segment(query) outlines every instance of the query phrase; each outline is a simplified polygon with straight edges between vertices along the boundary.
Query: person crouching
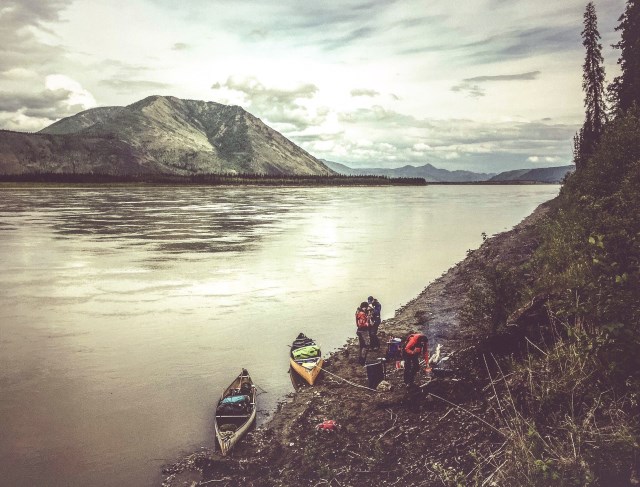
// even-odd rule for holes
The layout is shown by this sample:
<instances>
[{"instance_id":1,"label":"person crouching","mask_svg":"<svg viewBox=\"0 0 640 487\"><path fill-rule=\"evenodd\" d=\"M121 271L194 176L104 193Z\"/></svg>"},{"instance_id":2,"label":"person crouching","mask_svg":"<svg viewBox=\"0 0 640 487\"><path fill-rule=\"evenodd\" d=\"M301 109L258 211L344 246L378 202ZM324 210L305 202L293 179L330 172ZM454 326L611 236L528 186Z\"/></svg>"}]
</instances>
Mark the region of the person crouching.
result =
<instances>
[{"instance_id":1,"label":"person crouching","mask_svg":"<svg viewBox=\"0 0 640 487\"><path fill-rule=\"evenodd\" d=\"M428 340L424 334L418 333L414 333L409 335L403 348L404 370L404 381L407 386L412 385L416 374L420 367L420 358L423 357L426 364L426 371L429 371L429 363Z\"/></svg>"}]
</instances>

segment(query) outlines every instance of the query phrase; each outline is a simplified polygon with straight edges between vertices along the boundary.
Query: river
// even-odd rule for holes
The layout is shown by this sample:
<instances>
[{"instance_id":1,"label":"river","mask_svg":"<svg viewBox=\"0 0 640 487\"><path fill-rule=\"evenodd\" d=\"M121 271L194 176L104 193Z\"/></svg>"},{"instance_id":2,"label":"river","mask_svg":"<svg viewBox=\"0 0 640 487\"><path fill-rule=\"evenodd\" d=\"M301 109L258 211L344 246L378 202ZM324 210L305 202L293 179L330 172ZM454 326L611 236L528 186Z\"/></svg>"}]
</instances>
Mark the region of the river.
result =
<instances>
[{"instance_id":1,"label":"river","mask_svg":"<svg viewBox=\"0 0 640 487\"><path fill-rule=\"evenodd\" d=\"M326 353L340 346L354 333L353 316L356 306L371 293L381 301L385 319L482 242L482 233L494 234L511 228L538 205L557 195L559 186L449 186L353 188L214 188L210 187L0 188L0 485L15 486L143 486L159 484L161 466L201 446L212 447L214 403L224 387L245 367L265 393L258 397L261 423L291 389L288 374L287 346L301 330L318 341Z\"/></svg>"}]
</instances>

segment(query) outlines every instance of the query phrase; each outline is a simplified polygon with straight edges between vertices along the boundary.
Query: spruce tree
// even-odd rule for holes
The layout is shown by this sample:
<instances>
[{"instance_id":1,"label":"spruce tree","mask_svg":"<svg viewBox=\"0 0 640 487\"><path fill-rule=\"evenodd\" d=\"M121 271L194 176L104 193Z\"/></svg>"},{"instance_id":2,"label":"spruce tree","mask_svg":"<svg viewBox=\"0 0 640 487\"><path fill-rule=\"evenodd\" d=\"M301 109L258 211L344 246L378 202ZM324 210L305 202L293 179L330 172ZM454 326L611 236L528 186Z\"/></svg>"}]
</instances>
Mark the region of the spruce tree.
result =
<instances>
[{"instance_id":1,"label":"spruce tree","mask_svg":"<svg viewBox=\"0 0 640 487\"><path fill-rule=\"evenodd\" d=\"M603 131L606 121L605 90L604 86L605 74L601 52L600 35L598 31L596 11L593 2L589 2L586 7L584 15L584 28L582 32L583 44L586 51L583 67L583 78L582 87L585 94L584 104L585 108L585 120L582 128L574 140L574 159L577 169L592 155Z\"/></svg>"},{"instance_id":2,"label":"spruce tree","mask_svg":"<svg viewBox=\"0 0 640 487\"><path fill-rule=\"evenodd\" d=\"M612 47L620 49L620 55L618 62L622 73L615 78L609 90L613 110L616 114L626 111L634 105L640 106L640 2L636 0L627 0L626 10L619 19L620 24L616 27L616 31L621 31L621 40Z\"/></svg>"}]
</instances>

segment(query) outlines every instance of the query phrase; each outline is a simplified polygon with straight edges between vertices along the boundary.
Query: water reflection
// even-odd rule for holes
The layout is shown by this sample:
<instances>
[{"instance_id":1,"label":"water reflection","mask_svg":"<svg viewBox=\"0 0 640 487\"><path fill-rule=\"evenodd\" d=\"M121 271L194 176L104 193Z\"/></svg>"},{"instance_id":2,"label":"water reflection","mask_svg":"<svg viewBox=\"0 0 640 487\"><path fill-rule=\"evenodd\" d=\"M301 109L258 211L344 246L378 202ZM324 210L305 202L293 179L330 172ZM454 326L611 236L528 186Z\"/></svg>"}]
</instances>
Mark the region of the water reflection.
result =
<instances>
[{"instance_id":1,"label":"water reflection","mask_svg":"<svg viewBox=\"0 0 640 487\"><path fill-rule=\"evenodd\" d=\"M89 191L41 190L38 198L33 198L33 192L15 191L13 199L1 209L4 214L22 214L22 222L26 224L43 224L51 226L58 238L90 237L95 240L106 239L121 243L120 249L130 245L142 247L146 250L172 254L197 253L241 252L254 248L265 235L265 228L271 227L293 210L301 211L303 202L298 195L278 194L277 189L271 194L264 191L250 191L242 193L236 190L171 188L132 188ZM11 223L0 221L0 232L15 228Z\"/></svg>"}]
</instances>

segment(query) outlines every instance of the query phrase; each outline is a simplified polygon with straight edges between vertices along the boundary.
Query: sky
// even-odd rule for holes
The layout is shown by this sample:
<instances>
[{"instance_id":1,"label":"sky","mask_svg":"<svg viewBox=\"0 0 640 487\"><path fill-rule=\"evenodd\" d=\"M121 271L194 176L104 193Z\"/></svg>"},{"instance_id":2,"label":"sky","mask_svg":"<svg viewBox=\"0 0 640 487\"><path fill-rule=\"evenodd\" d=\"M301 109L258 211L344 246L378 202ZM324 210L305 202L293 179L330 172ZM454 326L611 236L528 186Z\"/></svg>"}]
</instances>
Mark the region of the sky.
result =
<instances>
[{"instance_id":1,"label":"sky","mask_svg":"<svg viewBox=\"0 0 640 487\"><path fill-rule=\"evenodd\" d=\"M586 0L327 0L320 2L287 0L4 0L0 1L0 129L35 132L57 120L96 106L127 105L150 95L166 95L242 106L315 156L355 167L398 167L408 164L487 172L570 164L572 156L572 139L585 117L581 82L584 53L580 35ZM610 47L620 39L615 29L626 0L595 1L608 83L617 75L618 52Z\"/></svg>"}]
</instances>

